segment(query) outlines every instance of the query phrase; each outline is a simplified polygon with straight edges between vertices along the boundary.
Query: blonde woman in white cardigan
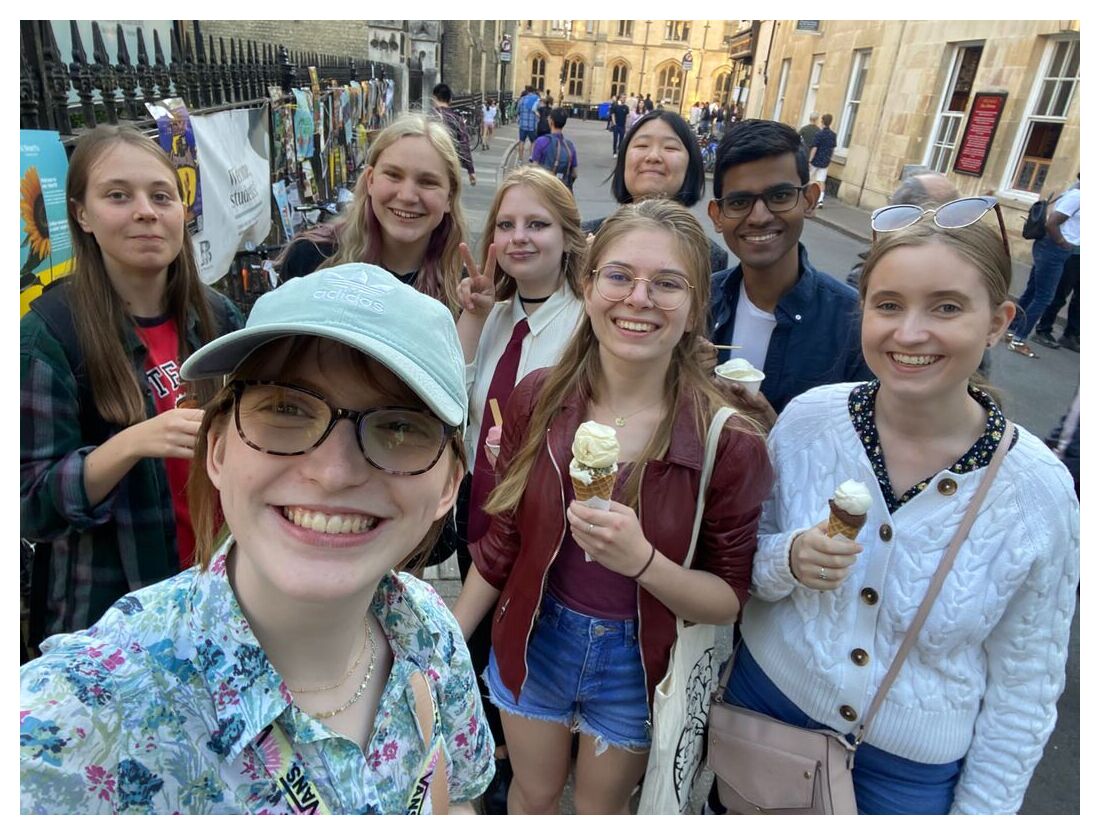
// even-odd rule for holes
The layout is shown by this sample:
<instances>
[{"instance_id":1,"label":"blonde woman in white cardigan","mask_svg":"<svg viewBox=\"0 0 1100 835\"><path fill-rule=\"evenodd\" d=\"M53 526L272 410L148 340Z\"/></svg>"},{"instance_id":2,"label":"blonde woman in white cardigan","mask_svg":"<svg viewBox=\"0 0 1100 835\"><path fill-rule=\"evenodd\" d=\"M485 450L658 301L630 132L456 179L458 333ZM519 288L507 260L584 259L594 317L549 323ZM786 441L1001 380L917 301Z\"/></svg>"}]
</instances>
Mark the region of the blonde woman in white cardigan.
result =
<instances>
[{"instance_id":1,"label":"blonde woman in white cardigan","mask_svg":"<svg viewBox=\"0 0 1100 835\"><path fill-rule=\"evenodd\" d=\"M1015 312L1007 293L1011 269L1003 234L980 218L995 206L987 198L941 207L934 216L899 206L872 222L881 232L864 267L862 289L862 352L878 380L816 388L790 402L768 440L777 480L763 513L753 575L753 597L744 610L741 643L726 699L794 724L855 734L1001 437L1006 420L995 400L971 382L985 349L999 342ZM1057 700L1064 687L1067 649L1079 569L1079 508L1068 473L1038 438L1018 426L1006 457L918 637L856 755L853 777L860 813L1016 813L1055 721ZM830 499L838 485L849 480L863 482L872 497L866 521L854 541L825 536Z\"/></svg>"}]
</instances>

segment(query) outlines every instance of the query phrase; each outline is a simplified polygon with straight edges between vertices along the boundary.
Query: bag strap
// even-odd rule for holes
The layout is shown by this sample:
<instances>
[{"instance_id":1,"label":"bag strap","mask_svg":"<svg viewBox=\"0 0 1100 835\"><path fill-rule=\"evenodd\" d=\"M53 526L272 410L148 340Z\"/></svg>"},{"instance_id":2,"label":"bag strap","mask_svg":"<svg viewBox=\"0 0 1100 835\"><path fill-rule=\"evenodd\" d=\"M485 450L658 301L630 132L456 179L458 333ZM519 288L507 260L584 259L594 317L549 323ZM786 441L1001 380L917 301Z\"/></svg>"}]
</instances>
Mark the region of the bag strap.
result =
<instances>
[{"instance_id":1,"label":"bag strap","mask_svg":"<svg viewBox=\"0 0 1100 835\"><path fill-rule=\"evenodd\" d=\"M999 444L957 530L940 562L912 623L901 644L892 664L881 683L860 727L855 740L857 746L863 741L875 716L913 645L948 574L963 543L966 539L981 507L982 503L1011 444L1015 426L1007 421Z\"/></svg>"},{"instance_id":2,"label":"bag strap","mask_svg":"<svg viewBox=\"0 0 1100 835\"><path fill-rule=\"evenodd\" d=\"M712 473L718 443L722 429L729 418L737 412L731 407L722 407L715 413L708 430L699 490L689 551L683 565L686 570L690 568L694 558L698 536L700 531L705 502L705 497Z\"/></svg>"}]
</instances>

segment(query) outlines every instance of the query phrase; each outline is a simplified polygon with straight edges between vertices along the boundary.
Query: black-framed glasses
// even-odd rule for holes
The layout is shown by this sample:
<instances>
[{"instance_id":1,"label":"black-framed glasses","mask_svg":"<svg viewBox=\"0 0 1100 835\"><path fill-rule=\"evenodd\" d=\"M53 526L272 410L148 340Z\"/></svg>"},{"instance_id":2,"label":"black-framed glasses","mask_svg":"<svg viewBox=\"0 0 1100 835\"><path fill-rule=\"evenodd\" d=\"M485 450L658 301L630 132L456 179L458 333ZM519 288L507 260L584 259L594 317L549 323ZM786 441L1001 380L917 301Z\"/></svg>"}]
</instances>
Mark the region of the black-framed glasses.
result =
<instances>
[{"instance_id":1,"label":"black-framed glasses","mask_svg":"<svg viewBox=\"0 0 1100 835\"><path fill-rule=\"evenodd\" d=\"M873 237L880 233L899 231L914 225L930 214L936 226L945 229L957 229L973 225L983 218L990 210L994 210L998 220L1002 239L1006 253L1011 254L1005 225L1001 209L996 198L989 196L975 196L957 199L933 208L924 208L911 204L901 204L882 207L874 211L871 216L871 224Z\"/></svg>"},{"instance_id":2,"label":"black-framed glasses","mask_svg":"<svg viewBox=\"0 0 1100 835\"><path fill-rule=\"evenodd\" d=\"M782 213L792 210L810 183L800 185L784 184L774 186L760 193L740 192L732 192L717 200L722 215L729 219L740 219L751 213L757 201L762 200L769 211L775 213Z\"/></svg>"},{"instance_id":3,"label":"black-framed glasses","mask_svg":"<svg viewBox=\"0 0 1100 835\"><path fill-rule=\"evenodd\" d=\"M649 298L655 307L665 310L675 310L687 301L694 286L681 275L674 273L658 273L648 278L639 277L627 266L616 264L608 264L593 270L596 291L607 301L616 302L624 301L633 293L637 281L646 282Z\"/></svg>"},{"instance_id":4,"label":"black-framed glasses","mask_svg":"<svg viewBox=\"0 0 1100 835\"><path fill-rule=\"evenodd\" d=\"M320 393L298 385L262 380L237 380L230 383L234 396L234 415L238 434L248 446L267 454L289 456L305 454L321 445L339 420L348 419L355 425L358 445L368 463L377 469L396 475L417 475L434 468L455 429L446 425L430 411L402 406L377 407L359 411L332 406Z\"/></svg>"}]
</instances>

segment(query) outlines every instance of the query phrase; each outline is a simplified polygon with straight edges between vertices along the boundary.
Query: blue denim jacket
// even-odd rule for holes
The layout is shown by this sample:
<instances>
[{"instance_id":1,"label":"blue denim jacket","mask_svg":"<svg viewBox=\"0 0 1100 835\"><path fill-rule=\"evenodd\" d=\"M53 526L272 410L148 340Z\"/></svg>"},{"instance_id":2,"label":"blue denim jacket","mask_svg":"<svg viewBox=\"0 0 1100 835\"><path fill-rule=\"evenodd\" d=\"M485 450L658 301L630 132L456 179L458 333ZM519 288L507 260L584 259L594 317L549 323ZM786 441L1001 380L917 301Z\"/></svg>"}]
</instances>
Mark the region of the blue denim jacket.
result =
<instances>
[{"instance_id":1,"label":"blue denim jacket","mask_svg":"<svg viewBox=\"0 0 1100 835\"><path fill-rule=\"evenodd\" d=\"M777 320L768 348L761 391L775 410L779 413L791 399L811 388L831 383L865 381L873 377L863 358L861 350L858 296L855 290L814 267L809 261L804 245L798 244L800 276L797 282L780 300L774 312ZM711 341L720 344L734 344L732 332L743 273L739 266L714 273L711 278ZM729 350L719 351L719 363L729 359Z\"/></svg>"}]
</instances>

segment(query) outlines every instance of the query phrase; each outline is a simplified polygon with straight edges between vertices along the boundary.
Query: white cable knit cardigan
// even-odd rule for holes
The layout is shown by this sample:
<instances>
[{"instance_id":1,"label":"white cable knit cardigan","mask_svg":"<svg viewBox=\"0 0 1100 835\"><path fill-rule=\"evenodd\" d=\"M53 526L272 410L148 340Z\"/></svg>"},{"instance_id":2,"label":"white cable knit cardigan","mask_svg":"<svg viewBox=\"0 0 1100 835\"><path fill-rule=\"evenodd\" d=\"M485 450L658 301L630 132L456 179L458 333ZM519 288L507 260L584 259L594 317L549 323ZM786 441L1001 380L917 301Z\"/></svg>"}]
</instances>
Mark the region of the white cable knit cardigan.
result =
<instances>
[{"instance_id":1,"label":"white cable knit cardigan","mask_svg":"<svg viewBox=\"0 0 1100 835\"><path fill-rule=\"evenodd\" d=\"M1064 687L1066 656L1079 572L1079 508L1068 472L1036 437L1020 427L1018 441L1008 453L973 526L915 644L872 725L867 742L893 754L923 763L943 763L966 757L953 802L952 813L1016 813L1055 722L1057 700ZM744 609L742 632L746 645L767 675L796 705L814 719L843 732L855 732L893 658L985 468L959 476L944 469L891 517L847 408L852 383L815 388L788 404L768 439L777 481L763 510L753 571L752 598ZM837 485L848 479L865 482L874 500L858 540L863 549L842 587L821 593L798 584L789 570L789 547L795 535L828 517L828 501ZM841 706L855 710L856 721L842 719Z\"/></svg>"}]
</instances>

